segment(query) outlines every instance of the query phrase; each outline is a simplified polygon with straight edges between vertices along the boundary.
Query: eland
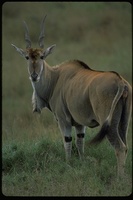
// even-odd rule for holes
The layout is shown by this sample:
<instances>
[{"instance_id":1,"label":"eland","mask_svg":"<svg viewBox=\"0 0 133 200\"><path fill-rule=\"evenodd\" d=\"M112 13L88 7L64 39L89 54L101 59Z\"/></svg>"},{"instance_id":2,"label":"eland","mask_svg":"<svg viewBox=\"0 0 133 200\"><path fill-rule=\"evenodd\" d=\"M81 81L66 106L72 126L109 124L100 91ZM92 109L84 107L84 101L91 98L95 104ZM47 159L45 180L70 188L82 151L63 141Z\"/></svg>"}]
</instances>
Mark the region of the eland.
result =
<instances>
[{"instance_id":1,"label":"eland","mask_svg":"<svg viewBox=\"0 0 133 200\"><path fill-rule=\"evenodd\" d=\"M95 128L94 127L100 126L100 131L90 142L90 144L95 144L101 142L106 137L114 148L117 160L118 175L124 174L124 167L126 159L128 147L127 144L127 134L131 113L132 89L129 83L121 76L117 72L111 71L106 72L104 71L98 71L91 69L88 65L81 61L77 60L66 61L58 65L51 67L45 60L48 55L51 54L56 45L55 44L45 49L44 48L44 42L45 16L41 24L41 30L39 38L39 48L31 48L31 41L27 25L24 21L26 46L26 50L19 48L12 44L13 47L26 59L27 59L29 76L33 89L32 103L33 105L33 112L41 113L41 110L46 107L53 113L58 122L63 138L66 155L66 159L69 160L71 156L72 142L72 134L71 136L72 127L74 127L76 132L76 137L75 142L80 158L83 158L84 148L85 127Z\"/></svg>"}]
</instances>

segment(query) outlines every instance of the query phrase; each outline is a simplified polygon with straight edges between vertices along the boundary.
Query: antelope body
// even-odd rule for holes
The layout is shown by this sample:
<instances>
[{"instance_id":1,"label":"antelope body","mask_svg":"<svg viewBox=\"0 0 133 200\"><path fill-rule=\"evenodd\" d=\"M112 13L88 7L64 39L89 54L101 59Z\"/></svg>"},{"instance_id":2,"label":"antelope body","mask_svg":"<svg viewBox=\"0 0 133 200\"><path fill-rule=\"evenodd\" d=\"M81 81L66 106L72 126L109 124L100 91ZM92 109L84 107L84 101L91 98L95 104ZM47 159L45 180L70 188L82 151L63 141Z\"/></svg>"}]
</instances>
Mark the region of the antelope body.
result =
<instances>
[{"instance_id":1,"label":"antelope body","mask_svg":"<svg viewBox=\"0 0 133 200\"><path fill-rule=\"evenodd\" d=\"M28 69L33 90L32 102L33 104L33 112L41 112L42 109L46 107L51 111L52 111L56 118L63 136L65 151L67 160L71 158L72 138L71 133L73 125L75 127L76 135L76 145L81 159L83 157L84 149L84 139L86 126L87 127L93 128L100 125L100 131L90 143L94 143L101 142L104 137L106 136L114 148L116 154L118 166L118 174L123 174L127 151L127 143L126 139L127 135L131 112L131 96L132 90L130 84L122 77L118 73L114 72L95 71L90 68L84 63L78 60L66 61L57 66L51 67L46 63L45 59L52 51L55 45L53 45L44 50L43 40L44 38L44 25L45 17L41 26L41 33L39 39L40 48L35 49L31 48L31 42L26 22L25 25L25 37L27 44L25 51L13 45L20 54L28 60Z\"/></svg>"}]
</instances>

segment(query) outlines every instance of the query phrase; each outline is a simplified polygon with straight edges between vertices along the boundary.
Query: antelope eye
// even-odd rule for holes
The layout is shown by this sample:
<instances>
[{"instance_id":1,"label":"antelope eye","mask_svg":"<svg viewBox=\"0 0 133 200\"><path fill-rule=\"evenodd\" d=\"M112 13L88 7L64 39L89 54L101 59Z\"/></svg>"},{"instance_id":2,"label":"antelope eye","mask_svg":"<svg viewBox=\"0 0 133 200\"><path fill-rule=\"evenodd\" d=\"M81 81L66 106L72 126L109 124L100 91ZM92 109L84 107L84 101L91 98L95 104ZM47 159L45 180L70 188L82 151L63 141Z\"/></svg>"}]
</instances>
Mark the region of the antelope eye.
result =
<instances>
[{"instance_id":1,"label":"antelope eye","mask_svg":"<svg viewBox=\"0 0 133 200\"><path fill-rule=\"evenodd\" d=\"M30 58L27 56L24 57L28 60Z\"/></svg>"},{"instance_id":2,"label":"antelope eye","mask_svg":"<svg viewBox=\"0 0 133 200\"><path fill-rule=\"evenodd\" d=\"M41 57L40 55L40 59L44 59L44 58L43 54Z\"/></svg>"}]
</instances>

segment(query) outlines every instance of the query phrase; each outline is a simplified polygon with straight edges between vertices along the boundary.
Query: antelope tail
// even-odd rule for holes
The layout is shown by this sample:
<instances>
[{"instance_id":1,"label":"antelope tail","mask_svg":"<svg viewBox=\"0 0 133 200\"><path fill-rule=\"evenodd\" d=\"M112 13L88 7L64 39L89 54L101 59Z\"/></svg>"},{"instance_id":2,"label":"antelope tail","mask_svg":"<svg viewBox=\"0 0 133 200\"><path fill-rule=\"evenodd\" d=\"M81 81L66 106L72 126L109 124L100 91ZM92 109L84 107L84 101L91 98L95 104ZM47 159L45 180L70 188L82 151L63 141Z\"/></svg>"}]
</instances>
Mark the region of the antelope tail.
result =
<instances>
[{"instance_id":1,"label":"antelope tail","mask_svg":"<svg viewBox=\"0 0 133 200\"><path fill-rule=\"evenodd\" d=\"M125 86L122 81L121 81L119 85L118 90L116 94L112 103L110 111L108 116L101 128L97 135L88 143L91 144L97 144L101 142L108 133L108 131L110 127L113 114L114 111L117 104L125 89Z\"/></svg>"}]
</instances>

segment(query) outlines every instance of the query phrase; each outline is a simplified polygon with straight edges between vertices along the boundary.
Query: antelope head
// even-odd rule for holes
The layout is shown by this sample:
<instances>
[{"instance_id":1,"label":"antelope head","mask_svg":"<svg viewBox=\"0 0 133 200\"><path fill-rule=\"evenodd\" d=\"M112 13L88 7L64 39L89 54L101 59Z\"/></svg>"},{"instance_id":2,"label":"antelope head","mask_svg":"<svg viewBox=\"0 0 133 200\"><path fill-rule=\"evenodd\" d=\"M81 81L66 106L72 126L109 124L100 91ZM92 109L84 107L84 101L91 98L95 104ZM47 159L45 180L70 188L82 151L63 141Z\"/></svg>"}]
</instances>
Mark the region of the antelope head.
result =
<instances>
[{"instance_id":1,"label":"antelope head","mask_svg":"<svg viewBox=\"0 0 133 200\"><path fill-rule=\"evenodd\" d=\"M46 16L45 16L41 24L41 30L38 42L40 47L41 48L31 48L31 40L29 35L29 31L26 23L24 21L25 32L26 50L24 50L20 48L16 47L13 43L12 45L21 55L22 56L27 60L28 64L28 70L30 77L29 77L32 82L38 82L40 79L42 72L44 68L44 64L43 60L51 53L52 53L53 49L56 45L55 44L49 47L45 50L44 49L44 24Z\"/></svg>"}]
</instances>

